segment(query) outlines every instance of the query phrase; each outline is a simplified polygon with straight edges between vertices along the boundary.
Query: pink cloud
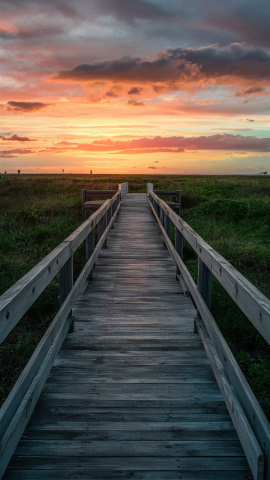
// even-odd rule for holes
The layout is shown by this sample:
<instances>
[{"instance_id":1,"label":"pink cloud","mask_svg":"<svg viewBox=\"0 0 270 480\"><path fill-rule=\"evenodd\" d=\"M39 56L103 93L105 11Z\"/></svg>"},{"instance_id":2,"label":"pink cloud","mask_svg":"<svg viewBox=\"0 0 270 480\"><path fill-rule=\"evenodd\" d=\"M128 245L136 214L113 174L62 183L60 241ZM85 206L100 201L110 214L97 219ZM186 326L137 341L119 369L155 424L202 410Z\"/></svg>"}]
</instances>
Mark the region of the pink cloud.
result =
<instances>
[{"instance_id":1,"label":"pink cloud","mask_svg":"<svg viewBox=\"0 0 270 480\"><path fill-rule=\"evenodd\" d=\"M96 140L90 143L83 143L61 142L54 147L50 147L42 151L48 153L57 153L69 150L106 153L107 152L138 153L181 153L187 150L202 150L245 151L270 152L270 139L266 138L259 138L252 136L233 135L231 134L217 134L209 136L189 137L178 136L168 137L157 136L152 138L144 137L130 140L114 141L110 139L102 140Z\"/></svg>"}]
</instances>

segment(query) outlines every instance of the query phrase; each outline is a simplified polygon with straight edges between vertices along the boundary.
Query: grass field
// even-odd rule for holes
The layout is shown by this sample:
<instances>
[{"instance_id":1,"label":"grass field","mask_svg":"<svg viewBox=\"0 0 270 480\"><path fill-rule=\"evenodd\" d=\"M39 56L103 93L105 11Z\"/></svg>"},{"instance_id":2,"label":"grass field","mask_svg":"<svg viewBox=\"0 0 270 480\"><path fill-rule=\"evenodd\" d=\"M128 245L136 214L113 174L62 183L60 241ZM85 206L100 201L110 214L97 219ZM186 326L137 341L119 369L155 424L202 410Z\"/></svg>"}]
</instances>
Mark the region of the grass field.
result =
<instances>
[{"instance_id":1,"label":"grass field","mask_svg":"<svg viewBox=\"0 0 270 480\"><path fill-rule=\"evenodd\" d=\"M0 179L0 294L10 287L75 229L82 222L81 207L81 192L82 188L95 189L116 189L118 183L129 181L129 192L146 192L146 182L154 182L154 188L162 190L174 189L181 190L182 202L182 216L199 234L268 297L270 296L270 176L160 176L156 175L126 176L84 175L3 175ZM266 414L270 419L270 348L261 338L219 285L214 281L213 289L212 312L224 335L239 362ZM0 351L0 366L1 370L0 399L3 401L58 308L58 286L56 278L8 338L2 345ZM184 261L196 279L197 261L191 248L186 245L184 251ZM84 260L84 252L81 248L75 256L75 272L78 272Z\"/></svg>"}]
</instances>

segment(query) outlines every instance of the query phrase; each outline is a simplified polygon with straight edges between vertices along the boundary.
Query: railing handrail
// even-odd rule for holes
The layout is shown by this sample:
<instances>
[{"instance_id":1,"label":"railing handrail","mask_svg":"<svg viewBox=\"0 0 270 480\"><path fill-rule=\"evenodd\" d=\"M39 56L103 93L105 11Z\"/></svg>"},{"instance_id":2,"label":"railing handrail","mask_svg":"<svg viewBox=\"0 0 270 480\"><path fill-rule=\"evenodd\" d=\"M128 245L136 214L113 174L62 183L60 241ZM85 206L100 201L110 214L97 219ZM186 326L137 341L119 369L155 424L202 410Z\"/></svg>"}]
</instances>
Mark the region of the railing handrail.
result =
<instances>
[{"instance_id":1,"label":"railing handrail","mask_svg":"<svg viewBox=\"0 0 270 480\"><path fill-rule=\"evenodd\" d=\"M107 236L120 207L121 194L118 190L113 198L108 200L90 217L37 265L12 287L0 297L1 305L0 311L3 324L1 330L2 338L6 337L58 272L62 273L62 280L64 284L60 290L61 306L4 403L0 411L0 455L1 459L0 472L0 479L4 472L31 415L49 373L54 360L63 342L66 335L72 326L73 320L70 312L79 294L83 291L101 249L107 241ZM73 269L70 265L74 252L86 239L86 263L75 283L73 285ZM98 229L98 243L94 246L94 229L97 225Z\"/></svg>"},{"instance_id":2,"label":"railing handrail","mask_svg":"<svg viewBox=\"0 0 270 480\"><path fill-rule=\"evenodd\" d=\"M100 221L119 195L118 191L112 199L108 199L100 208L60 244L11 287L0 297L0 342L2 342L20 320L24 314L31 306L56 275L61 269L67 261Z\"/></svg>"},{"instance_id":3,"label":"railing handrail","mask_svg":"<svg viewBox=\"0 0 270 480\"><path fill-rule=\"evenodd\" d=\"M270 344L270 300L222 256L215 250L186 223L183 219L173 212L168 205L153 192L151 190L150 194L164 211L168 216L175 226L192 247L198 256L213 274L231 297L266 341Z\"/></svg>"},{"instance_id":4,"label":"railing handrail","mask_svg":"<svg viewBox=\"0 0 270 480\"><path fill-rule=\"evenodd\" d=\"M123 198L128 192L128 184L129 186L128 182L123 182L125 183L118 184L118 189L121 193L121 198Z\"/></svg>"},{"instance_id":5,"label":"railing handrail","mask_svg":"<svg viewBox=\"0 0 270 480\"><path fill-rule=\"evenodd\" d=\"M175 261L177 266L185 281L198 311L197 326L218 383L223 395L255 480L261 479L270 480L270 426L259 404L209 310L209 294L211 271L228 292L229 289L227 283L233 279L238 281L232 285L238 285L236 299L231 295L234 301L246 299L247 295L243 295L242 291L247 291L253 294L248 296L249 301L248 305L253 301L263 312L260 317L265 322L270 319L270 301L228 262L211 247L182 219L171 210L167 204L156 195L153 191L149 191L149 199L153 213L163 233L167 247ZM183 236L187 240L196 252L199 260L198 288L183 261ZM176 230L175 247L170 238L170 220L174 223ZM247 312L246 301L241 311ZM248 312L248 318L253 315ZM254 295L258 295L258 301Z\"/></svg>"}]
</instances>

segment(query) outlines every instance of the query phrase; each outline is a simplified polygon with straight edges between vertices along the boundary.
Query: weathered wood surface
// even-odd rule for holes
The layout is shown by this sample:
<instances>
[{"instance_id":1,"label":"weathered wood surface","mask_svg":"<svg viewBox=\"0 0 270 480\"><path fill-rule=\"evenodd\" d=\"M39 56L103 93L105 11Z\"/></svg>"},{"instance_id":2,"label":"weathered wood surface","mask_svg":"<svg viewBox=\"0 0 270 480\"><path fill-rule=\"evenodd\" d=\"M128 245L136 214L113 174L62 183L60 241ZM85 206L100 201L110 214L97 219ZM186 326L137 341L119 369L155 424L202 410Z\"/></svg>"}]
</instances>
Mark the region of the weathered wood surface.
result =
<instances>
[{"instance_id":1,"label":"weathered wood surface","mask_svg":"<svg viewBox=\"0 0 270 480\"><path fill-rule=\"evenodd\" d=\"M183 294L175 278L175 265L165 247L157 225L149 209L146 195L130 194L125 196L117 222L109 236L107 249L103 249L97 261L92 280L74 308L75 331L66 338L33 415L3 479L73 479L104 480L108 479L175 480L180 478L188 480L235 480L252 478L249 468L212 371L199 336L193 334L193 319L196 312L190 299Z\"/></svg>"}]
</instances>

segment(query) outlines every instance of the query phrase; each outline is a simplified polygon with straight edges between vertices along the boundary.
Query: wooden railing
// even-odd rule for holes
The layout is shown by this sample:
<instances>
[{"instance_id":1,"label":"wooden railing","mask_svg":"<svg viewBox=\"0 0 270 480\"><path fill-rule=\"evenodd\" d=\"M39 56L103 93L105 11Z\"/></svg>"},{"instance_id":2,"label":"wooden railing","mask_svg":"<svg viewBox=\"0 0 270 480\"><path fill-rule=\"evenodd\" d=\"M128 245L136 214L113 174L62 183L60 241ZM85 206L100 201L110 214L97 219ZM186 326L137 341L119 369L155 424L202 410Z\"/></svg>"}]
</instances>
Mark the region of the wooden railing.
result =
<instances>
[{"instance_id":1,"label":"wooden railing","mask_svg":"<svg viewBox=\"0 0 270 480\"><path fill-rule=\"evenodd\" d=\"M121 194L121 198L123 198L128 192L128 184L129 186L128 182L123 183L118 185L118 190L120 190Z\"/></svg>"},{"instance_id":2,"label":"wooden railing","mask_svg":"<svg viewBox=\"0 0 270 480\"><path fill-rule=\"evenodd\" d=\"M181 215L181 191L179 190L154 190L154 184L149 182L147 184L147 194L148 198L149 196L150 191L154 191L155 194L160 198L169 198L172 200L168 201L166 199L166 203L179 215Z\"/></svg>"},{"instance_id":3,"label":"wooden railing","mask_svg":"<svg viewBox=\"0 0 270 480\"><path fill-rule=\"evenodd\" d=\"M209 358L217 381L223 394L230 414L250 466L254 479L270 480L270 426L260 406L210 312L211 280L213 274L255 327L268 343L270 343L270 301L228 262L202 239L186 222L170 209L168 205L149 188L149 200L154 215L163 233L166 245L176 263L178 276L183 279L192 297L198 312L195 321ZM193 280L183 261L183 237L187 240L198 256L198 286ZM172 222L175 227L175 240L174 245L170 238L170 227Z\"/></svg>"},{"instance_id":4,"label":"wooden railing","mask_svg":"<svg viewBox=\"0 0 270 480\"><path fill-rule=\"evenodd\" d=\"M6 400L0 411L0 479L4 472L29 419L49 373L54 360L64 340L67 333L73 329L73 321L71 310L79 294L84 290L101 248L105 246L107 237L120 207L121 197L121 188L111 199L107 200L103 205L63 242L5 293L0 298L0 342L4 340L43 291L59 272L60 300L61 306L52 322ZM75 283L73 285L73 254L84 240L86 244L86 263Z\"/></svg>"}]
</instances>

